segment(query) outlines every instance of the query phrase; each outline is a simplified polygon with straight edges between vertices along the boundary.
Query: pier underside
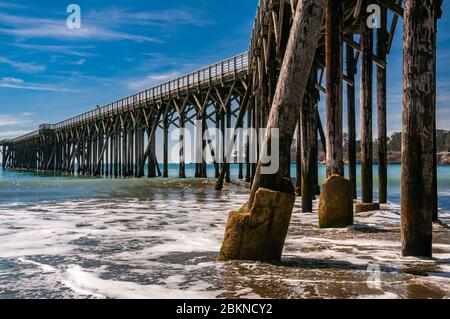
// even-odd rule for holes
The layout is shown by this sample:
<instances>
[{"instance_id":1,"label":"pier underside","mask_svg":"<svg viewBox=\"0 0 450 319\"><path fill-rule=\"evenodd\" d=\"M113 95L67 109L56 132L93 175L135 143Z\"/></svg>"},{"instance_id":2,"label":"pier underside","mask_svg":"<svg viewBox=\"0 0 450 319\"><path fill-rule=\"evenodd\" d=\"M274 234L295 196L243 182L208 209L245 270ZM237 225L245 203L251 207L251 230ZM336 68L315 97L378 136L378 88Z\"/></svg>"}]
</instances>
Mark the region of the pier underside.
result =
<instances>
[{"instance_id":1,"label":"pier underside","mask_svg":"<svg viewBox=\"0 0 450 319\"><path fill-rule=\"evenodd\" d=\"M402 214L403 254L408 255L431 256L432 220L437 220L436 126L436 21L440 17L442 1L392 0L355 0L337 1L327 0L325 4L325 13L316 48L306 47L296 54L304 59L313 61L311 71L296 75L309 83L295 112L285 116L297 124L297 191L302 197L303 212L310 212L319 187L317 157L319 142L326 152L327 176L344 175L344 150L349 154L349 180L352 198L356 198L356 123L355 119L356 81L360 80L361 135L361 183L363 204L373 204L373 140L378 139L378 190L380 203L387 203L387 88L388 57L393 46L394 36L399 20L403 18L404 30L403 113L403 175ZM210 126L222 131L229 127L264 128L271 125L270 119L278 87L290 85L282 75L284 59L290 55L288 43L299 6L307 6L308 0L260 0L254 24L249 51L174 80L104 106L57 124L41 125L38 130L18 138L1 142L4 168L57 172L68 174L119 177L168 176L169 154L169 133L175 128L180 128L179 178L186 177L185 137L182 133L187 125L201 123L201 129L195 133L203 136ZM255 147L246 141L246 161L240 164L239 177L251 181L255 178L259 188L261 180L255 163L250 163L247 151ZM230 182L229 163L215 163L215 177ZM159 129L163 134L163 159L156 156L156 134ZM196 165L195 177L206 178L206 160L200 160ZM326 120L323 124L319 115L318 102L322 97L326 99ZM262 179L266 188L278 190L280 179ZM280 150L282 163L290 160L290 142ZM343 144L343 127L344 115L348 123L348 146ZM378 136L374 136L373 107L377 108L377 125ZM203 149L212 142L208 139L195 145ZM344 89L346 94L347 114L343 113ZM281 174L290 179L290 172L287 168ZM295 125L286 135L294 136ZM373 92L375 86L377 94L375 106ZM218 155L211 151L212 158ZM298 69L306 69L303 64ZM282 115L284 103L280 107Z\"/></svg>"}]
</instances>

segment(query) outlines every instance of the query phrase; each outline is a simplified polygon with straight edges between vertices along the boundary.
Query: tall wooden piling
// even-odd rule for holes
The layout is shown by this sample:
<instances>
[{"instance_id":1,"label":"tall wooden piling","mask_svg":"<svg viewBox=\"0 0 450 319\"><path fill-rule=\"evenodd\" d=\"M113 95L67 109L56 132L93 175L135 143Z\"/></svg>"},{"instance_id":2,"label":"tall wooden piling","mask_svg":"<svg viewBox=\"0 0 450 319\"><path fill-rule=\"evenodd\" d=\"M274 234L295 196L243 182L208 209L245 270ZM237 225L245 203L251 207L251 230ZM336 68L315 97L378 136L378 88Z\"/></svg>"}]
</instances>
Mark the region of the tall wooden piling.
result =
<instances>
[{"instance_id":1,"label":"tall wooden piling","mask_svg":"<svg viewBox=\"0 0 450 319\"><path fill-rule=\"evenodd\" d=\"M254 99L253 98L251 102L247 111L247 130L246 139L245 143L246 143L245 153L246 173L245 180L248 184L249 183L251 179L251 170L252 168L250 158L251 147L250 143L251 143L250 135L250 131L252 127L251 125L252 123L252 115L253 103Z\"/></svg>"},{"instance_id":2,"label":"tall wooden piling","mask_svg":"<svg viewBox=\"0 0 450 319\"><path fill-rule=\"evenodd\" d=\"M233 134L232 130L231 115L231 103L227 104L229 105L226 105L227 109L226 116L226 128L225 132L226 132L224 144L225 147L228 148L229 141L231 140L232 136L229 135ZM226 156L225 161L226 170L225 181L226 183L230 183L231 181L230 164L232 160L232 153L227 149L224 149L225 153L226 154L230 154L231 156Z\"/></svg>"},{"instance_id":3,"label":"tall wooden piling","mask_svg":"<svg viewBox=\"0 0 450 319\"><path fill-rule=\"evenodd\" d=\"M128 158L127 153L127 144L128 139L127 130L125 126L122 129L122 159L121 163L122 177L126 177L128 176L127 173Z\"/></svg>"},{"instance_id":4,"label":"tall wooden piling","mask_svg":"<svg viewBox=\"0 0 450 319\"><path fill-rule=\"evenodd\" d=\"M303 105L301 109L301 110L298 117L299 117L297 125L296 148L296 192L298 196L301 196L302 192L301 190L302 186L302 119Z\"/></svg>"},{"instance_id":5,"label":"tall wooden piling","mask_svg":"<svg viewBox=\"0 0 450 319\"><path fill-rule=\"evenodd\" d=\"M201 176L202 178L206 178L208 177L207 172L207 164L206 159L204 155L204 151L206 150L208 144L206 140L205 139L205 135L207 128L206 113L206 109L205 109L203 114L202 115L201 124L202 122L202 128L201 132L202 136L202 146L201 171Z\"/></svg>"},{"instance_id":6,"label":"tall wooden piling","mask_svg":"<svg viewBox=\"0 0 450 319\"><path fill-rule=\"evenodd\" d=\"M314 149L313 145L317 130L316 123L316 114L318 93L315 87L316 81L316 77L315 75L317 71L313 69L310 76L306 92L303 101L301 109L301 123L300 127L301 147L301 185L302 207L302 213L309 213L313 211L313 200L315 197L315 188L314 171L315 167L313 161L318 159L314 155Z\"/></svg>"},{"instance_id":7,"label":"tall wooden piling","mask_svg":"<svg viewBox=\"0 0 450 319\"><path fill-rule=\"evenodd\" d=\"M357 197L357 170L356 151L357 153L356 144L356 120L355 107L356 103L355 93L355 89L354 85L347 84L347 115L348 137L347 148L349 167L349 179L351 186L352 195L355 200ZM347 75L354 84L355 82L356 65L354 55L354 50L351 46L347 45L346 48Z\"/></svg>"},{"instance_id":8,"label":"tall wooden piling","mask_svg":"<svg viewBox=\"0 0 450 319\"><path fill-rule=\"evenodd\" d=\"M402 180L401 201L402 218L401 222L402 234L402 252L404 256L415 256L432 257L432 225L434 196L433 191L433 145L433 129L435 121L435 114L434 109L436 104L435 85L436 78L435 73L436 49L435 45L436 27L435 23L437 6L434 0L406 0L404 7L403 60L403 123L402 146Z\"/></svg>"},{"instance_id":9,"label":"tall wooden piling","mask_svg":"<svg viewBox=\"0 0 450 319\"><path fill-rule=\"evenodd\" d=\"M7 159L6 152L6 145L3 145L2 148L2 169L5 170L6 168L6 163Z\"/></svg>"},{"instance_id":10,"label":"tall wooden piling","mask_svg":"<svg viewBox=\"0 0 450 319\"><path fill-rule=\"evenodd\" d=\"M373 144L372 140L373 136L372 129L372 103L373 63L373 33L372 28L369 28L367 24L368 15L366 9L368 4L368 0L362 0L361 18L360 22L361 30L361 83L360 87L361 127L361 179L362 199L363 203L373 203Z\"/></svg>"},{"instance_id":11,"label":"tall wooden piling","mask_svg":"<svg viewBox=\"0 0 450 319\"><path fill-rule=\"evenodd\" d=\"M148 143L150 143L150 152L148 158L148 172L147 177L152 178L156 177L156 160L155 162L156 156L156 134L151 135L151 131L148 131L148 139L149 139Z\"/></svg>"},{"instance_id":12,"label":"tall wooden piling","mask_svg":"<svg viewBox=\"0 0 450 319\"><path fill-rule=\"evenodd\" d=\"M221 131L220 127L221 125L221 109L219 103L216 103L215 108L215 130L216 134L215 139L215 146L214 144L215 152L214 150L215 156L214 162L215 172L215 177L216 179L220 177L220 165L221 143L219 139L219 135Z\"/></svg>"},{"instance_id":13,"label":"tall wooden piling","mask_svg":"<svg viewBox=\"0 0 450 319\"><path fill-rule=\"evenodd\" d=\"M327 166L327 177L336 174L344 176L343 148L342 137L343 139L342 124L343 119L342 106L342 98L343 90L342 86L343 80L343 46L342 42L343 38L343 1L327 1L326 12L325 42L326 52L326 66L327 72L326 85L327 95L326 93L327 127L327 148L326 152Z\"/></svg>"},{"instance_id":14,"label":"tall wooden piling","mask_svg":"<svg viewBox=\"0 0 450 319\"><path fill-rule=\"evenodd\" d=\"M438 185L438 181L437 170L438 166L437 157L437 117L436 119L437 111L437 103L434 107L434 117L435 119L433 125L433 155L434 153L433 162L433 177L432 175L433 183L433 222L439 222L439 208ZM437 34L438 30L437 25L437 21L442 15L442 8L441 10L442 1L435 1L437 9L435 20L435 36L433 40L433 50L436 51L437 47ZM433 84L434 88L435 101L437 100L436 96L437 90L436 86L437 68L437 59L435 59L433 68L434 80Z\"/></svg>"},{"instance_id":15,"label":"tall wooden piling","mask_svg":"<svg viewBox=\"0 0 450 319\"><path fill-rule=\"evenodd\" d=\"M378 120L378 183L379 203L382 204L387 203L387 137L387 73L386 66L384 67L377 66L377 88ZM387 8L381 8L381 15L380 28L377 29L377 56L384 61L386 61L388 36L387 27Z\"/></svg>"},{"instance_id":16,"label":"tall wooden piling","mask_svg":"<svg viewBox=\"0 0 450 319\"><path fill-rule=\"evenodd\" d=\"M163 149L163 177L168 179L169 175L169 168L168 164L169 160L169 156L168 152L169 148L169 126L168 117L166 114L163 120L163 144L164 142Z\"/></svg>"},{"instance_id":17,"label":"tall wooden piling","mask_svg":"<svg viewBox=\"0 0 450 319\"><path fill-rule=\"evenodd\" d=\"M179 163L179 178L186 178L185 165L185 116L181 111L181 114L179 114L179 126L180 130L179 141L180 145L179 156L180 154Z\"/></svg>"}]
</instances>

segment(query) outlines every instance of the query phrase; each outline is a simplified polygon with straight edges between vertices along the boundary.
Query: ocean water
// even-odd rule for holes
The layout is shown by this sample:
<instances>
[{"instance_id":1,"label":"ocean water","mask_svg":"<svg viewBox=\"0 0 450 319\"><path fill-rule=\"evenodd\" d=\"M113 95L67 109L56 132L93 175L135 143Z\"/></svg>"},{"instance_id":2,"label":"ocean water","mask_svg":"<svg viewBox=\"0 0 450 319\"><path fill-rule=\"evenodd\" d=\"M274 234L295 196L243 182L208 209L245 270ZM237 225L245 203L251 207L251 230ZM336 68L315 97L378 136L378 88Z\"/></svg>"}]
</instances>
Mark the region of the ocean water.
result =
<instances>
[{"instance_id":1,"label":"ocean water","mask_svg":"<svg viewBox=\"0 0 450 319\"><path fill-rule=\"evenodd\" d=\"M0 168L0 202L34 202L42 200L50 200L107 196L112 192L121 191L122 187L127 189L131 189L135 186L146 184L149 180L121 179L83 177L71 177L57 176L46 174L35 174L26 172L4 171ZM450 166L438 166L438 180L439 206L441 210L450 212ZM401 165L388 165L388 200L393 203L400 204L401 179ZM178 164L169 164L169 180L177 179L178 175ZM377 200L378 196L378 169L376 165L374 167L374 199ZM188 179L194 177L195 171L195 166L191 164L186 164L186 175ZM325 165L319 165L319 180L321 184L326 178L326 169ZM230 171L232 178L238 178L238 165L231 165ZM208 177L214 177L215 171L213 165L208 165L207 170ZM358 196L361 196L360 185L360 166L357 167L358 183ZM295 183L296 167L292 164L291 172ZM348 177L348 165L345 170ZM156 179L158 185L160 180Z\"/></svg>"},{"instance_id":2,"label":"ocean water","mask_svg":"<svg viewBox=\"0 0 450 319\"><path fill-rule=\"evenodd\" d=\"M275 264L244 262L218 262L217 257L229 211L240 208L248 198L248 190L242 182L234 181L219 192L214 191L214 180L177 179L178 165L170 165L170 179L119 179L42 175L24 172L0 171L0 298L278 298L450 298L450 231L447 225L450 221L450 167L439 167L439 188L442 225L434 225L434 259L402 258L400 251L399 207L400 189L400 166L389 166L389 203L378 212L357 216L354 226L340 230L318 230L317 207L312 214L301 214L301 203L297 202L289 231L282 262ZM369 266L374 264L381 270L382 285L375 288L367 284ZM193 177L194 166L187 165L187 177ZM320 166L320 178L324 180L325 168ZM213 167L208 167L208 176L214 176ZM237 166L232 166L232 175L237 176Z\"/></svg>"}]
</instances>

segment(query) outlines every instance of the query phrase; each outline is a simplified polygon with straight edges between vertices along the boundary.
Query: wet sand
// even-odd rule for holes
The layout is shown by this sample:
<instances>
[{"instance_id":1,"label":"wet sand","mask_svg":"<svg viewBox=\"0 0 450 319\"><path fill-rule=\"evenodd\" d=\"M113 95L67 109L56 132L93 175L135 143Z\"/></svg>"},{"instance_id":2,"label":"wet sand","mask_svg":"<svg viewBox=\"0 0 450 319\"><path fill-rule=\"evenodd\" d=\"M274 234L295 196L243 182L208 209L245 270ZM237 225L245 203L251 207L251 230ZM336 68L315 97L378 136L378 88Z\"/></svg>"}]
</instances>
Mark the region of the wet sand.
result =
<instances>
[{"instance_id":1,"label":"wet sand","mask_svg":"<svg viewBox=\"0 0 450 319\"><path fill-rule=\"evenodd\" d=\"M300 214L300 200L296 205L285 248L283 259L280 263L269 264L249 262L220 262L216 260L221 243L228 211L239 208L248 198L247 190L240 184L228 185L223 192L214 192L211 181L164 182L158 181L129 181L118 182L101 196L87 199L63 199L26 203L0 203L0 298L266 298L450 298L450 230L436 224L434 231L434 259L402 258L400 250L399 206L389 204L381 211L357 216L354 226L345 229L319 230L317 226L317 214ZM445 223L450 223L450 214L444 213L440 216Z\"/></svg>"}]
</instances>

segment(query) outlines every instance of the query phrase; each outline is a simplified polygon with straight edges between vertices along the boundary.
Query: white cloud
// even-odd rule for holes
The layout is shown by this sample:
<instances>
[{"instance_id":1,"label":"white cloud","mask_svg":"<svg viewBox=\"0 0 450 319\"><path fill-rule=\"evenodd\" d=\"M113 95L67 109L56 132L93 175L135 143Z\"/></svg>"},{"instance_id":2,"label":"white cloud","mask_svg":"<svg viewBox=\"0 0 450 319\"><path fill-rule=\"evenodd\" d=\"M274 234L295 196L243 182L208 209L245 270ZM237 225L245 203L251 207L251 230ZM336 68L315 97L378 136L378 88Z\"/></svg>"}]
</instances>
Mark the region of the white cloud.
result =
<instances>
[{"instance_id":1,"label":"white cloud","mask_svg":"<svg viewBox=\"0 0 450 319\"><path fill-rule=\"evenodd\" d=\"M76 46L54 45L38 45L32 44L14 43L13 46L25 49L37 51L48 52L55 52L61 54L77 56L82 57L95 56L95 53L82 52L81 50L95 49L95 46L92 45L88 46Z\"/></svg>"},{"instance_id":2,"label":"white cloud","mask_svg":"<svg viewBox=\"0 0 450 319\"><path fill-rule=\"evenodd\" d=\"M13 126L24 125L29 123L29 121L27 120L25 120L20 117L13 116L7 115L0 115L0 127Z\"/></svg>"},{"instance_id":3,"label":"white cloud","mask_svg":"<svg viewBox=\"0 0 450 319\"><path fill-rule=\"evenodd\" d=\"M73 90L61 87L44 84L28 83L20 79L9 77L5 77L0 79L0 88L20 89L23 90L41 91L58 92L69 92L73 91Z\"/></svg>"},{"instance_id":4,"label":"white cloud","mask_svg":"<svg viewBox=\"0 0 450 319\"><path fill-rule=\"evenodd\" d=\"M56 20L36 18L26 17L0 13L0 23L9 27L0 29L0 33L6 34L22 38L47 38L71 40L109 40L113 41L126 40L137 42L161 42L157 39L109 29L99 25L95 25L93 21L91 22L84 20L80 29L68 29L65 19L60 19Z\"/></svg>"},{"instance_id":5,"label":"white cloud","mask_svg":"<svg viewBox=\"0 0 450 319\"><path fill-rule=\"evenodd\" d=\"M42 65L39 65L32 63L19 62L11 60L6 58L0 57L0 65L1 63L9 65L22 72L30 73L41 72L45 71L46 67Z\"/></svg>"},{"instance_id":6,"label":"white cloud","mask_svg":"<svg viewBox=\"0 0 450 319\"><path fill-rule=\"evenodd\" d=\"M125 81L127 87L133 90L138 91L148 89L156 85L161 84L179 77L179 73L178 73L174 71L171 72L155 74L151 74L142 78L138 79L130 79Z\"/></svg>"},{"instance_id":7,"label":"white cloud","mask_svg":"<svg viewBox=\"0 0 450 319\"><path fill-rule=\"evenodd\" d=\"M13 9L19 9L25 7L22 5L1 1L0 2L0 8Z\"/></svg>"},{"instance_id":8,"label":"white cloud","mask_svg":"<svg viewBox=\"0 0 450 319\"><path fill-rule=\"evenodd\" d=\"M173 9L158 11L134 11L121 8L113 7L104 10L88 12L87 17L92 20L101 21L105 23L124 24L129 24L131 20L133 25L157 25L161 27L165 26L180 25L204 26L213 24L213 22L207 19L202 12L186 8L178 9Z\"/></svg>"},{"instance_id":9,"label":"white cloud","mask_svg":"<svg viewBox=\"0 0 450 319\"><path fill-rule=\"evenodd\" d=\"M71 64L78 65L83 65L86 61L86 59L82 59L75 61L71 62Z\"/></svg>"},{"instance_id":10,"label":"white cloud","mask_svg":"<svg viewBox=\"0 0 450 319\"><path fill-rule=\"evenodd\" d=\"M14 138L22 136L31 132L33 130L29 129L31 130L16 130L0 131L0 140Z\"/></svg>"}]
</instances>

